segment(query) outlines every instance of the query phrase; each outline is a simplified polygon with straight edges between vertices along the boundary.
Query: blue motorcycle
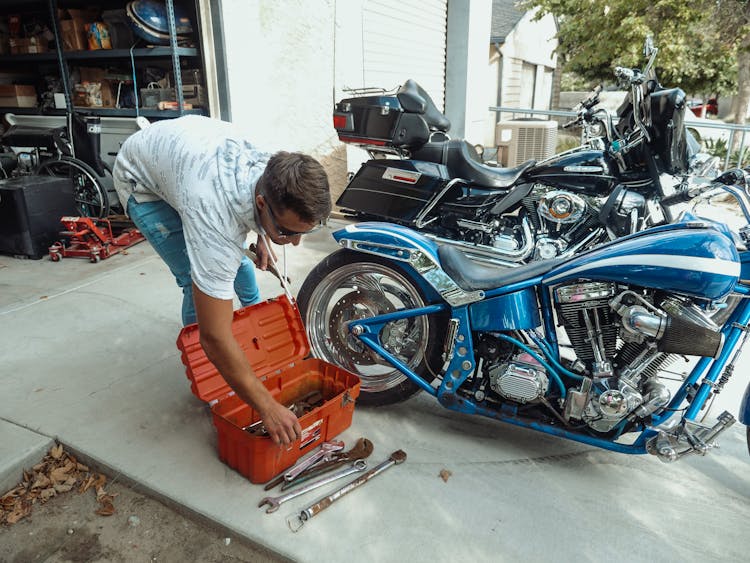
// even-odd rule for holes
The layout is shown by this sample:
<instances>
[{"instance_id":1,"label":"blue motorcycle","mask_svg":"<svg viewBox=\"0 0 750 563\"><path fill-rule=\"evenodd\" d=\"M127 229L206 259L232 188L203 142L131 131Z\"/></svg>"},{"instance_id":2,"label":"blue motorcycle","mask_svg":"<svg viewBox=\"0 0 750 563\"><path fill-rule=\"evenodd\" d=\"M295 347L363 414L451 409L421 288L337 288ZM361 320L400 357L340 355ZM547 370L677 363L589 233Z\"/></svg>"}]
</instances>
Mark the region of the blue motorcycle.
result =
<instances>
[{"instance_id":1,"label":"blue motorcycle","mask_svg":"<svg viewBox=\"0 0 750 563\"><path fill-rule=\"evenodd\" d=\"M481 415L610 450L634 454L650 453L667 462L692 454L706 454L719 434L736 421L730 413L723 411L714 425L703 424L707 404L729 379L750 327L750 203L747 174L736 169L705 185L672 195L670 203L709 196L718 190L734 198L744 215L743 227L734 233L725 224L685 214L679 222L635 233L573 257L536 262L513 269L490 267L471 260L454 246L440 245L406 227L376 222L353 224L333 234L343 248L325 258L307 277L297 298L315 355L360 375L362 404L383 405L401 401L422 390L432 395L447 409ZM692 359L694 367L675 384L663 375L671 364L681 358ZM741 405L740 422L750 424L750 386Z\"/></svg>"}]
</instances>

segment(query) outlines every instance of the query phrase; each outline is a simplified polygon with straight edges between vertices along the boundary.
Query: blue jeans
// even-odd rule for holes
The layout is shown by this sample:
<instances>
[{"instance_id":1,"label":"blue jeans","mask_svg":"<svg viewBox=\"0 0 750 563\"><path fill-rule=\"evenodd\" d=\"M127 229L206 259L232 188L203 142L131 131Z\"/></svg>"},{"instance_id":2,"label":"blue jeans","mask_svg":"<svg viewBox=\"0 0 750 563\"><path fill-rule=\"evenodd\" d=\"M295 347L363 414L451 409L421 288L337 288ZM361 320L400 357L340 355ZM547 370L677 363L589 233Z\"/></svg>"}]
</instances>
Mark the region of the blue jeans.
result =
<instances>
[{"instance_id":1,"label":"blue jeans","mask_svg":"<svg viewBox=\"0 0 750 563\"><path fill-rule=\"evenodd\" d=\"M184 238L182 222L178 213L167 202L161 201L139 203L131 196L127 205L128 214L137 227L168 266L183 293L182 314L183 325L195 323L197 319L194 305L190 264ZM234 289L243 307L260 302L260 293L256 281L254 264L246 255L242 260L234 284Z\"/></svg>"}]
</instances>

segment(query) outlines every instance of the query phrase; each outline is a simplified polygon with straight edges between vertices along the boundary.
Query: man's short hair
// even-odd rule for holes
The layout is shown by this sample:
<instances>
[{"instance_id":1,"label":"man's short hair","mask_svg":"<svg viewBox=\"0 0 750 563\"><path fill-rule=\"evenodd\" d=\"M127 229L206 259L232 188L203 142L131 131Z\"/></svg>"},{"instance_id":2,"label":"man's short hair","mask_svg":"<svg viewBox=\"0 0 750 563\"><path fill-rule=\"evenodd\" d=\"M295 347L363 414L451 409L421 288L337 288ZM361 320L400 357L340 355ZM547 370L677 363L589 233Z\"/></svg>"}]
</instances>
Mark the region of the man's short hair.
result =
<instances>
[{"instance_id":1,"label":"man's short hair","mask_svg":"<svg viewBox=\"0 0 750 563\"><path fill-rule=\"evenodd\" d=\"M316 223L328 217L331 211L331 204L329 184L327 175L321 164L311 156L301 153L280 151L273 155L268 163L256 189L260 189L264 196L270 199L272 205L295 212L303 222Z\"/></svg>"}]
</instances>

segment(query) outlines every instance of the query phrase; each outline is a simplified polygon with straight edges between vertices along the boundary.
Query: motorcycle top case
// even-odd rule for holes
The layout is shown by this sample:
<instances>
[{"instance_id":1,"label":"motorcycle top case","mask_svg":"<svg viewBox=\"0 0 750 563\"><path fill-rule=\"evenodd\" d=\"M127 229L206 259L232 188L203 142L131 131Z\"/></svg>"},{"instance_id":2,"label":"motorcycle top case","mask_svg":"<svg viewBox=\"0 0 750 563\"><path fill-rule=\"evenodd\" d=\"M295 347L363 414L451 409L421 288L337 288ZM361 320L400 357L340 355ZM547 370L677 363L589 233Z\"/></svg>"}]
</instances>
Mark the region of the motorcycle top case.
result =
<instances>
[{"instance_id":1,"label":"motorcycle top case","mask_svg":"<svg viewBox=\"0 0 750 563\"><path fill-rule=\"evenodd\" d=\"M277 401L286 406L316 391L323 395L323 404L299 417L303 437L287 448L275 445L269 436L250 433L243 429L261 420L260 415L234 393L206 356L199 342L199 330L196 324L185 326L178 335L177 343L193 393L211 406L213 421L217 430L219 459L254 483L266 482L295 463L298 458L344 431L351 424L355 401L360 391L360 382L357 376L321 360L308 357L310 349L303 323L295 304L284 296L234 311L232 324L233 333L258 377Z\"/></svg>"},{"instance_id":2,"label":"motorcycle top case","mask_svg":"<svg viewBox=\"0 0 750 563\"><path fill-rule=\"evenodd\" d=\"M427 123L421 114L405 112L397 96L365 96L343 99L334 108L334 126L341 141L346 143L390 147L417 146L429 141L430 133Z\"/></svg>"},{"instance_id":3,"label":"motorcycle top case","mask_svg":"<svg viewBox=\"0 0 750 563\"><path fill-rule=\"evenodd\" d=\"M447 168L441 164L412 160L376 159L365 162L336 202L339 207L392 220L403 222L413 222L421 211L437 196L450 180ZM461 191L460 187L456 186L456 190Z\"/></svg>"}]
</instances>

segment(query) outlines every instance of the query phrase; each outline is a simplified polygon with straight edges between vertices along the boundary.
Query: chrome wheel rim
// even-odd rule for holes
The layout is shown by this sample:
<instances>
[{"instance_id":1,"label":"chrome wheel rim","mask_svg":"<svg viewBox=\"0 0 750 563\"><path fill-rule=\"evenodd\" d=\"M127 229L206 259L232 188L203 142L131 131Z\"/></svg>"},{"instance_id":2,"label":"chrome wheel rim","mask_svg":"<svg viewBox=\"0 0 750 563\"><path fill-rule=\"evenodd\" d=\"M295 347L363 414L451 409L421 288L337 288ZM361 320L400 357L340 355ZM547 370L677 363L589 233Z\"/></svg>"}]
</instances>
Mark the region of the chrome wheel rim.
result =
<instances>
[{"instance_id":1,"label":"chrome wheel rim","mask_svg":"<svg viewBox=\"0 0 750 563\"><path fill-rule=\"evenodd\" d=\"M387 267L376 263L353 263L334 270L324 277L312 292L307 308L305 321L313 353L318 357L347 369L361 377L361 391L374 393L386 391L399 385L408 378L350 333L349 327L353 321L395 311L400 309L421 307L425 304L420 294L407 278ZM423 361L427 345L428 323L426 316L421 316L387 323L380 332L380 341L384 348L413 370Z\"/></svg>"}]
</instances>

